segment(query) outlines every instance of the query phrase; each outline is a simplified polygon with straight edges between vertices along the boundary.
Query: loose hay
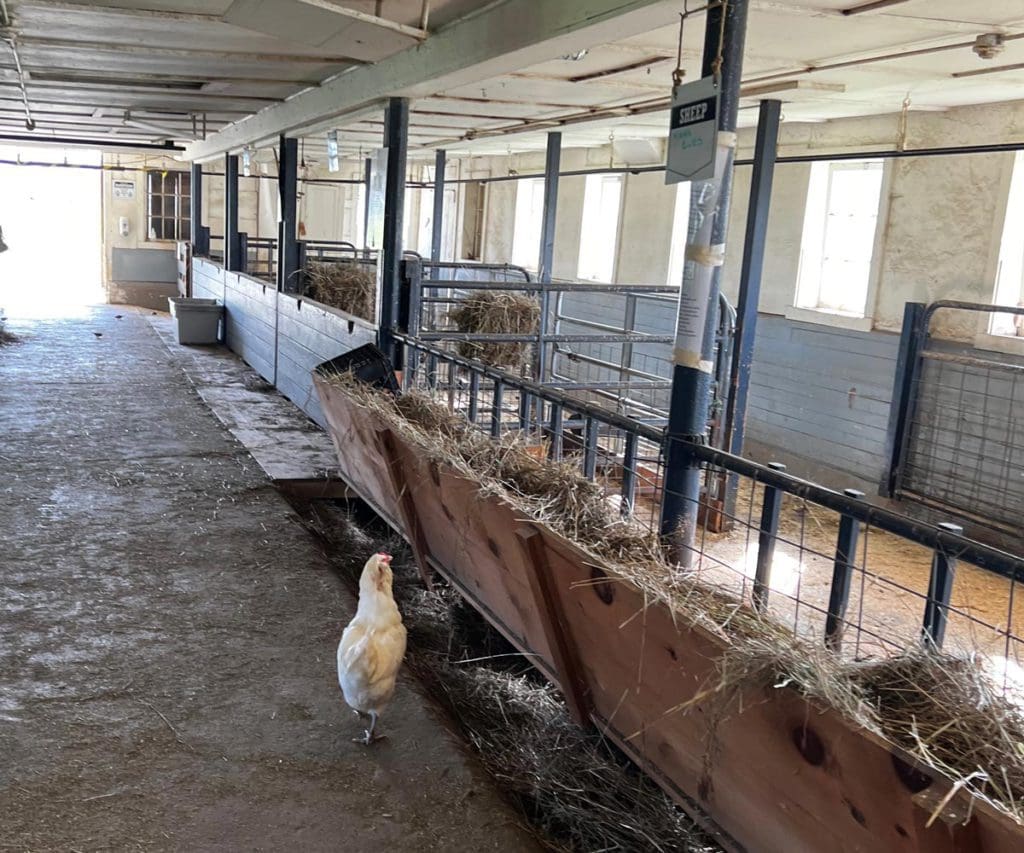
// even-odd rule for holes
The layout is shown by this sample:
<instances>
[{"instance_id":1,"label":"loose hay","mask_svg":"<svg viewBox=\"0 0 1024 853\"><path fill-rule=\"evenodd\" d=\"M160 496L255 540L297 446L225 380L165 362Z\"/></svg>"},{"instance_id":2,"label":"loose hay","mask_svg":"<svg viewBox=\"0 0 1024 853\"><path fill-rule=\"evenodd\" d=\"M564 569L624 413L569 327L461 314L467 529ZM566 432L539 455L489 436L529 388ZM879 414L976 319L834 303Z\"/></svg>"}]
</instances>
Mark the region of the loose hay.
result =
<instances>
[{"instance_id":1,"label":"loose hay","mask_svg":"<svg viewBox=\"0 0 1024 853\"><path fill-rule=\"evenodd\" d=\"M363 319L373 322L376 309L376 277L359 263L339 262L332 263L322 262L309 262L306 268L306 294L309 298L328 306L336 308Z\"/></svg>"},{"instance_id":2,"label":"loose hay","mask_svg":"<svg viewBox=\"0 0 1024 853\"><path fill-rule=\"evenodd\" d=\"M508 501L522 514L545 524L602 560L612 573L640 588L647 600L663 602L681 624L709 631L726 644L715 678L690 701L671 711L684 713L699 702L714 700L719 705L712 717L720 720L733 700L747 691L788 687L821 706L833 708L850 721L884 737L920 763L952 779L956 785L1024 820L1024 714L1022 708L999 694L976 661L921 648L911 649L900 656L872 663L845 661L816 644L808 643L725 592L681 574L664 560L658 537L618 517L608 505L602 487L583 478L572 462L556 463L531 457L514 436L494 442L425 394L413 391L396 398L376 391L345 374L334 378L353 399L382 418L433 461L450 465L461 474L479 482L481 491Z\"/></svg>"},{"instance_id":3,"label":"loose hay","mask_svg":"<svg viewBox=\"0 0 1024 853\"><path fill-rule=\"evenodd\" d=\"M484 334L535 334L538 330L541 311L536 300L521 294L497 291L473 291L449 314L460 332ZM457 350L463 357L475 359L495 367L520 368L528 362L530 345L524 342L484 342L460 341Z\"/></svg>"},{"instance_id":4,"label":"loose hay","mask_svg":"<svg viewBox=\"0 0 1024 853\"><path fill-rule=\"evenodd\" d=\"M395 555L394 593L410 636L406 663L457 722L489 772L522 811L546 848L561 851L707 851L719 850L653 781L643 775L596 731L587 731L574 724L556 690L533 674L523 658L452 589L438 582L430 592L423 587L404 542L396 538L379 541L345 515L332 514L322 505L313 509L315 530L333 543L350 581L356 583L365 551L382 548Z\"/></svg>"}]
</instances>

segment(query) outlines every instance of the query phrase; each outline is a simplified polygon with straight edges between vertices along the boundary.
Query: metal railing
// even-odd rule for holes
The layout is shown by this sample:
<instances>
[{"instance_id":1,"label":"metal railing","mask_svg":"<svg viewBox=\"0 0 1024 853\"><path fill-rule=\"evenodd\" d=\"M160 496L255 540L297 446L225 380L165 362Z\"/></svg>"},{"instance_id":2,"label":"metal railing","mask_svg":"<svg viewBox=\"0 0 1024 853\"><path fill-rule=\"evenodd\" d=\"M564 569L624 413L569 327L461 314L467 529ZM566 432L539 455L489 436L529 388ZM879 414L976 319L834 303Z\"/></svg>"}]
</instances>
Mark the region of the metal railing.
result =
<instances>
[{"instance_id":1,"label":"metal railing","mask_svg":"<svg viewBox=\"0 0 1024 853\"><path fill-rule=\"evenodd\" d=\"M1024 308L945 300L926 305L909 303L906 309L889 428L890 463L882 485L883 494L937 511L979 528L986 528L1020 542L1024 515L1024 419L1019 412L1024 399L1024 357L975 349L932 337L932 325L939 314L956 329L972 337L979 326L979 316L997 314L1024 316Z\"/></svg>"},{"instance_id":2,"label":"metal railing","mask_svg":"<svg viewBox=\"0 0 1024 853\"><path fill-rule=\"evenodd\" d=\"M1018 586L1024 579L1024 559L963 536L956 524L933 525L867 502L857 490L838 491L791 476L781 464L763 465L703 444L683 440L685 448L711 475L736 476L741 485L728 534L712 533L712 520L724 510L702 493L699 503L700 526L694 546L691 576L730 593L798 635L824 644L837 654L856 659L893 655L917 643L980 655L979 661L1005 690L1024 692L1024 670L1017 667L1024 627L1024 611L1018 613ZM674 484L664 482L664 431L568 394L565 390L520 377L454 354L441 344L404 334L395 335L409 349L404 387L423 389L492 438L514 433L546 457L575 463L582 475L606 488L610 504L632 525L657 533L661 498Z\"/></svg>"},{"instance_id":3,"label":"metal railing","mask_svg":"<svg viewBox=\"0 0 1024 853\"><path fill-rule=\"evenodd\" d=\"M460 344L522 344L524 352L522 368L532 381L570 393L575 399L595 402L648 424L662 425L666 422L672 371L671 353L675 335L674 321L678 288L666 285L604 283L558 280L547 283L533 281L528 271L515 265L444 262L405 265L405 286L409 295L412 324L406 327L422 341L438 343L450 351L457 351ZM537 301L540 316L536 332L484 334L459 330L451 314L473 291L515 293ZM714 394L709 427L713 441L722 439L721 415L724 411L736 314L723 296L719 305ZM590 316L583 316L582 305L596 306ZM640 306L648 308L646 317L640 317Z\"/></svg>"}]
</instances>

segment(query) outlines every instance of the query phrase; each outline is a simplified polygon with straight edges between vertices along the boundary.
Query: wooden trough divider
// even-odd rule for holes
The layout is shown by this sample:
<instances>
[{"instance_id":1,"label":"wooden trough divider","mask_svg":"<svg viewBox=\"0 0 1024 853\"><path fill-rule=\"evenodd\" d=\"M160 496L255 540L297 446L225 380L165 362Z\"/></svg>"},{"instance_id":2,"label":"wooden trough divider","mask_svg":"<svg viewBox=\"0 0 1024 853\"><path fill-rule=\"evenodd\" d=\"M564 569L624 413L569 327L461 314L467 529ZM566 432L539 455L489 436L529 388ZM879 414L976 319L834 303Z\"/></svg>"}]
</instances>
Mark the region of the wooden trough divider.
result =
<instances>
[{"instance_id":1,"label":"wooden trough divider","mask_svg":"<svg viewBox=\"0 0 1024 853\"><path fill-rule=\"evenodd\" d=\"M386 469L391 479L393 487L398 498L398 507L417 566L420 576L428 590L433 590L432 572L426 542L423 531L409 487L409 483L402 468L394 434L389 428L376 431L381 443L389 458L386 462Z\"/></svg>"},{"instance_id":2,"label":"wooden trough divider","mask_svg":"<svg viewBox=\"0 0 1024 853\"><path fill-rule=\"evenodd\" d=\"M1022 826L997 809L968 795L878 737L783 686L746 686L729 697L703 696L727 641L709 630L678 624L669 608L603 566L601 561L540 523L524 521L511 505L446 465L430 462L397 432L385 443L376 434L387 424L365 423L336 442L343 471L376 456L384 469L401 471L421 534L424 559L452 582L469 601L540 669L560 685L575 716L589 718L684 807L713 830L728 848L785 853L824 851L1008 853L1024 849ZM375 420L335 386L317 383L332 427ZM392 483L375 494L388 517L406 522L395 528L414 538Z\"/></svg>"}]
</instances>

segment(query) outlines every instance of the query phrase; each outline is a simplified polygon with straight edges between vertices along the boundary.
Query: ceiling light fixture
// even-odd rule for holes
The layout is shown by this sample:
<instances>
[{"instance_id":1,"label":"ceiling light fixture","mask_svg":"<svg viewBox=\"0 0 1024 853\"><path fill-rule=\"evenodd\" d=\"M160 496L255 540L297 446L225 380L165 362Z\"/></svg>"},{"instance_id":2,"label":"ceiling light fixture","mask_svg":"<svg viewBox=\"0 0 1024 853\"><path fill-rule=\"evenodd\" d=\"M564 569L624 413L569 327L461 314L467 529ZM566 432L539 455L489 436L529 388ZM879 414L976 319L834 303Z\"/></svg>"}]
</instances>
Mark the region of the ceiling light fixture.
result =
<instances>
[{"instance_id":1,"label":"ceiling light fixture","mask_svg":"<svg viewBox=\"0 0 1024 853\"><path fill-rule=\"evenodd\" d=\"M972 48L973 52L980 58L986 60L990 60L1001 54L1005 48L1005 44L1003 35L999 33L985 33L977 37Z\"/></svg>"}]
</instances>

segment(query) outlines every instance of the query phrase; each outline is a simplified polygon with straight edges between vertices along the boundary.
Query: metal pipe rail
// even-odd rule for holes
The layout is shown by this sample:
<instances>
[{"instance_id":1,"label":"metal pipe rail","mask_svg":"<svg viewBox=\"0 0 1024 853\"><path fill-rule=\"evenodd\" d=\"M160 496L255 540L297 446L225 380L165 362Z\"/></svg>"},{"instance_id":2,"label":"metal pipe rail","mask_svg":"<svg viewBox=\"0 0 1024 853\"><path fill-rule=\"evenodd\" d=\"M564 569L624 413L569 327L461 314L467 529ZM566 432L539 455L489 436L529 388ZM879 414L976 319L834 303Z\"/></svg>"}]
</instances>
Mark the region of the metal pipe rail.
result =
<instances>
[{"instance_id":1,"label":"metal pipe rail","mask_svg":"<svg viewBox=\"0 0 1024 853\"><path fill-rule=\"evenodd\" d=\"M546 335L544 339L546 343L671 343L676 339L671 336L653 336L640 333L632 334L584 335ZM475 343L530 342L536 341L536 335L492 334L457 332L422 332L419 336L421 340L433 342L442 340L455 342L466 341Z\"/></svg>"},{"instance_id":2,"label":"metal pipe rail","mask_svg":"<svg viewBox=\"0 0 1024 853\"><path fill-rule=\"evenodd\" d=\"M778 463L763 465L687 438L672 439L683 453L707 470L729 472L764 486L759 521L753 522L760 546L752 604L767 612L771 595L772 553L777 542L786 540L779 530L779 510L783 493L835 512L840 516L828 605L818 608L823 618L821 641L832 651L841 652L849 602L854 571L866 576L869 570L855 566L856 532L860 523L892 534L932 550L931 580L923 604L919 635L927 647L940 648L949 616L966 617L979 627L1007 636L1009 629L974 618L952 605L951 594L958 559L1015 580L1024 580L1024 559L962 536L962 529L950 524L932 525L864 501L863 493L850 489L842 493L791 475ZM530 398L536 398L550 405L550 417L540 423L551 442L549 452L552 459L561 459L568 428L575 428L572 445L582 451L580 462L582 475L595 479L600 457L610 460L621 473L621 508L624 515L631 516L641 475L662 495L678 488L678 483L664 482L663 461L668 450L664 430L566 395L563 389L543 385L453 354L411 335L396 335L410 350L425 353L433 367L427 383L440 391L438 366L442 361L467 371L469 392L468 417L472 423L488 406L479 399L484 390L481 379L489 379L492 386L490 434L497 438L503 430L502 416L510 394L519 396L519 428L527 429ZM640 440L660 451L654 456L638 453ZM600 443L602 429L621 432L605 434L613 439L613 449ZM448 372L449 396L455 388L456 375ZM877 637L859 621L855 625L858 632Z\"/></svg>"},{"instance_id":3,"label":"metal pipe rail","mask_svg":"<svg viewBox=\"0 0 1024 853\"><path fill-rule=\"evenodd\" d=\"M453 364L481 377L502 383L505 388L514 388L550 403L555 404L585 416L595 418L611 426L660 444L663 439L663 431L648 426L609 410L568 395L550 387L489 366L481 362L468 359L436 346L420 337L415 337L396 331L394 335L396 340L415 350Z\"/></svg>"},{"instance_id":4,"label":"metal pipe rail","mask_svg":"<svg viewBox=\"0 0 1024 853\"><path fill-rule=\"evenodd\" d=\"M1024 581L1024 559L952 532L942 525L934 525L858 499L725 451L685 440L686 452L705 464L739 474L859 521L929 548L958 558L1017 581Z\"/></svg>"}]
</instances>

